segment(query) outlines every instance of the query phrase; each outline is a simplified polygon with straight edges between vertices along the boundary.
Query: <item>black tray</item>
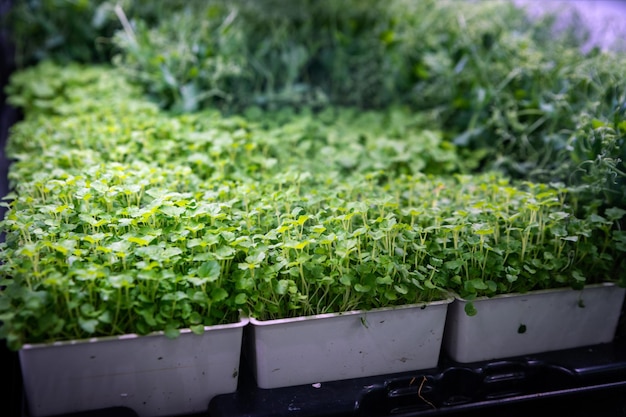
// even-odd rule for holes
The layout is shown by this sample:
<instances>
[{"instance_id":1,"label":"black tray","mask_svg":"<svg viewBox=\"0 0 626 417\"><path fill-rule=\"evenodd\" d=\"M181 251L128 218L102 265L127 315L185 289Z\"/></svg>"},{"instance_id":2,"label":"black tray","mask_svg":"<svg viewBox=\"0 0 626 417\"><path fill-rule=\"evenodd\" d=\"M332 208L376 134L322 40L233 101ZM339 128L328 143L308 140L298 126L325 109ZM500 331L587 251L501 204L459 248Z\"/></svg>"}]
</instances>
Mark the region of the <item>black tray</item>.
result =
<instances>
[{"instance_id":1,"label":"black tray","mask_svg":"<svg viewBox=\"0 0 626 417\"><path fill-rule=\"evenodd\" d=\"M244 359L237 393L218 396L211 401L208 412L211 417L276 416L305 417L312 416L351 416L358 417L391 416L478 415L485 417L490 415L527 416L557 406L561 413L567 409L567 415L594 416L626 416L626 344L617 340L613 343L512 358L504 360L460 364L443 357L438 368L423 371L275 389L258 389Z\"/></svg>"}]
</instances>

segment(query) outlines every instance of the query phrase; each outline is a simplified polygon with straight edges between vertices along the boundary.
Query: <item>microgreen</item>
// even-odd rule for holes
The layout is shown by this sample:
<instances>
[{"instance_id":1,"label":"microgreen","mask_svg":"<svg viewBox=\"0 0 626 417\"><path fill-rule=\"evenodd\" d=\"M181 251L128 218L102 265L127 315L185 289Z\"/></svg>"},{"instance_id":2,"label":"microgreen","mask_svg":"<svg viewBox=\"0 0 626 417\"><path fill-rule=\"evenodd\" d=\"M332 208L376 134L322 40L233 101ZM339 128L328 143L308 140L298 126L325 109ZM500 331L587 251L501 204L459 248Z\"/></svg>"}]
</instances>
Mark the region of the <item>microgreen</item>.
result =
<instances>
[{"instance_id":1,"label":"microgreen","mask_svg":"<svg viewBox=\"0 0 626 417\"><path fill-rule=\"evenodd\" d=\"M546 288L573 287L609 280L624 280L624 154L623 89L614 88L621 60L594 52L582 66L578 55L561 44L544 50L538 45L546 27L534 27L511 8L492 25L497 5L461 16L433 3L394 2L388 7L353 4L348 13L325 1L304 4L287 17L253 5L173 6L177 14L154 25L140 17L115 38L122 51L116 67L42 64L16 73L7 89L10 103L24 109L25 119L13 127L6 152L13 161L9 175L12 187L2 228L6 238L0 246L0 334L15 350L24 343L160 330L174 338L184 326L200 334L204 326L234 321L240 310L261 319L288 317L417 303L440 299L448 289L467 299ZM148 102L128 78L138 80L156 103ZM310 24L301 24L309 9L316 11ZM320 29L312 39L304 36L313 28ZM243 110L238 116L215 110ZM593 67L606 62L606 71ZM385 110L362 110L385 105ZM286 34L297 35L285 44Z\"/></svg>"}]
</instances>

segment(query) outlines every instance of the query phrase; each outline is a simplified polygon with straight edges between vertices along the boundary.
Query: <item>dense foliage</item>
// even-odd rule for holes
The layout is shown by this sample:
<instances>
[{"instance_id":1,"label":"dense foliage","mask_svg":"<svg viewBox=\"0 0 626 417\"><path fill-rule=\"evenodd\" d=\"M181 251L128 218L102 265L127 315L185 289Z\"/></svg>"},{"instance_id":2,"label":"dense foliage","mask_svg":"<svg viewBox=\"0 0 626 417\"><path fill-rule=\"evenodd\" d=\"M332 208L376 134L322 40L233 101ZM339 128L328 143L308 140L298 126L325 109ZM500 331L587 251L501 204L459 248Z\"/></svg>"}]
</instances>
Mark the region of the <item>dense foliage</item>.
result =
<instances>
[{"instance_id":1,"label":"dense foliage","mask_svg":"<svg viewBox=\"0 0 626 417\"><path fill-rule=\"evenodd\" d=\"M122 52L117 58L118 67L143 85L148 93L163 107L179 111L192 111L210 104L231 112L253 104L266 107L335 105L380 108L399 103L435 115L437 129L445 130L446 138L462 148L482 151L478 169L499 169L516 178L549 181L566 181L582 160L611 156L623 173L624 168L615 151L601 140L588 146L582 145L594 118L617 130L617 140L623 144L623 126L626 96L622 72L624 57L593 50L586 55L579 50L580 42L570 30L555 36L549 19L531 23L524 14L510 4L499 2L447 2L423 1L361 2L305 1L290 4L277 0L261 2L234 2L197 9L190 6L152 27L139 19L133 32L120 31L115 39ZM613 200L624 200L623 195L610 195ZM613 165L607 161L602 161L606 168Z\"/></svg>"},{"instance_id":2,"label":"dense foliage","mask_svg":"<svg viewBox=\"0 0 626 417\"><path fill-rule=\"evenodd\" d=\"M252 105L267 108L318 108L330 105L380 109L397 104L429 115L432 130L443 131L445 141L454 143L462 153L471 149L477 171L497 169L514 178L545 182L556 181L582 186L583 204L624 205L624 133L626 93L623 81L624 55L604 53L595 48L585 54L579 49L586 35L579 26L561 28L556 34L551 15L532 21L510 2L408 1L360 1L304 0L293 2L283 0L184 2L110 2L101 0L39 2L30 0L17 3L7 23L12 27L24 62L42 59L116 62L117 68L138 84L162 108L185 113L209 107L237 113Z\"/></svg>"},{"instance_id":3,"label":"dense foliage","mask_svg":"<svg viewBox=\"0 0 626 417\"><path fill-rule=\"evenodd\" d=\"M0 334L14 349L28 342L161 330L174 337L182 326L200 333L206 325L235 321L239 310L263 319L424 302L440 298L449 289L466 298L609 281L626 282L626 186L626 97L623 55L579 50L579 40L569 32L554 35L548 19L531 23L521 11L504 2L326 1L239 0L234 2L23 2L13 10L17 17L31 11L31 19L14 23L16 36L34 39L23 52L24 61L50 58L16 72L7 88L10 103L24 111L25 119L13 127L6 150L13 162L9 174L12 189L2 227L7 239L0 245ZM61 50L44 41L60 36Z\"/></svg>"}]
</instances>

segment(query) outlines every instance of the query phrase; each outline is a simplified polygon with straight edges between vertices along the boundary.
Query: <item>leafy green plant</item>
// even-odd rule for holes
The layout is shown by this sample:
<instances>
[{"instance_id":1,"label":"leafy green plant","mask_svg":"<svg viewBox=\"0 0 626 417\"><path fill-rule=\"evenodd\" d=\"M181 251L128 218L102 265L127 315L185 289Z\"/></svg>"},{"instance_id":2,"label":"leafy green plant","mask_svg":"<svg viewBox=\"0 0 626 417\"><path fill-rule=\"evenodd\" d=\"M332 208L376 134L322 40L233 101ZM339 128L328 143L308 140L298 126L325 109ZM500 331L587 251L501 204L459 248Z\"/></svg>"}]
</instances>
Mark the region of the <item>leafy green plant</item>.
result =
<instances>
[{"instance_id":1,"label":"leafy green plant","mask_svg":"<svg viewBox=\"0 0 626 417\"><path fill-rule=\"evenodd\" d=\"M16 48L15 61L20 69L44 60L50 60L63 64L71 62L93 63L97 62L101 63L108 62L114 53L115 48L111 40L116 30L122 28L115 11L115 7L120 7L132 16L139 16L147 22L153 23L167 17L171 12L181 9L187 2L175 0L164 3L139 0L113 2L105 0L81 0L77 1L57 0L24 0L13 3L2 19L9 31Z\"/></svg>"},{"instance_id":2,"label":"leafy green plant","mask_svg":"<svg viewBox=\"0 0 626 417\"><path fill-rule=\"evenodd\" d=\"M241 178L256 177L278 173L286 166L298 166L300 170L314 173L332 171L344 176L379 170L387 171L390 175L421 172L444 174L467 171L472 158L461 159L457 154L456 147L443 140L443 132L431 129L432 120L428 114L416 114L405 108L394 107L378 112L361 112L353 108L330 107L321 112L306 108L290 113L283 111L264 111L258 108L249 108L243 116L223 117L213 110L167 117L142 98L136 87L130 86L122 76L111 68L74 66L61 67L45 62L16 74L7 89L11 103L24 109L29 120L14 127L7 151L10 156L21 161L10 173L14 178L21 166L42 164L52 170L55 164L79 169L94 158L116 161L142 160L146 162L191 164L202 178ZM168 155L162 152L163 147L169 149ZM43 157L34 159L33 154Z\"/></svg>"},{"instance_id":3,"label":"leafy green plant","mask_svg":"<svg viewBox=\"0 0 626 417\"><path fill-rule=\"evenodd\" d=\"M583 154L569 152L571 142L583 143L586 138L574 139L581 131L580 120L590 118L610 123L623 112L623 54L580 50L586 34L578 28L555 29L553 15L531 21L523 10L507 2L417 2L393 1L382 6L376 2L356 2L339 9L330 1L299 2L296 7L279 0L260 2L239 2L184 9L160 25L148 26L136 21L135 33L119 32L117 39L122 52L118 58L119 68L141 83L160 105L182 112L212 106L235 112L252 104L272 108L334 105L381 108L401 104L430 117L433 131L441 131L443 142L455 143L458 154L467 154L474 171L501 170L513 178L541 182L562 182L572 186L570 173ZM603 154L586 152L585 164L591 164ZM616 151L623 155L622 140ZM181 35L181 26L190 34Z\"/></svg>"},{"instance_id":4,"label":"leafy green plant","mask_svg":"<svg viewBox=\"0 0 626 417\"><path fill-rule=\"evenodd\" d=\"M145 102L142 92L138 87L133 85L121 76L110 71L106 73L105 66L90 66L73 63L62 66L46 60L33 67L18 71L12 75L9 83L5 88L8 103L22 110L27 117L58 115L68 116L73 114L97 112L102 106L122 112L135 111L150 108L156 110L155 106Z\"/></svg>"},{"instance_id":5,"label":"leafy green plant","mask_svg":"<svg viewBox=\"0 0 626 417\"><path fill-rule=\"evenodd\" d=\"M569 174L568 179L575 196L573 203L577 205L578 210L585 211L603 210L614 207L624 209L626 205L626 168L624 164L626 156L625 136L626 128L626 121L623 108L621 113L616 111L613 121L604 121L587 117L583 118L578 129L569 143L570 162L561 168Z\"/></svg>"},{"instance_id":6,"label":"leafy green plant","mask_svg":"<svg viewBox=\"0 0 626 417\"><path fill-rule=\"evenodd\" d=\"M138 84L161 106L181 113L213 107L235 112L254 104L267 108L291 106L295 108L346 105L361 108L381 108L400 104L429 117L431 130L441 135L441 143L453 143L474 170L502 170L514 178L544 182L561 182L576 187L608 180L604 174L587 172L582 182L579 174L572 176L570 171L589 168L600 159L608 163L606 150L584 144L593 139L592 129L580 125L594 119L617 127L623 115L623 54L580 50L584 37L579 28L554 33L554 15L531 21L522 10L507 2L462 3L445 1L410 2L395 0L383 6L376 2L352 2L339 8L331 1L302 1L295 5L279 0L256 2L242 0L234 2L189 3L176 1L165 4L93 1L20 2L14 9L16 38L30 40L26 45L50 44L51 51L38 53L38 59L64 55L88 61L98 59L90 47L103 40L115 43L117 68ZM580 206L596 204L604 195L584 193ZM613 142L612 160L624 154L622 138ZM624 208L618 187L609 187L614 205ZM43 83L40 93L57 92ZM354 158L344 158L342 163L354 166ZM52 52L62 39L67 47ZM383 155L396 143L377 151ZM108 47L104 56L110 57L113 49Z\"/></svg>"},{"instance_id":7,"label":"leafy green plant","mask_svg":"<svg viewBox=\"0 0 626 417\"><path fill-rule=\"evenodd\" d=\"M13 127L6 152L13 160L10 175L13 191L7 198L8 211L1 228L7 235L0 254L2 260L1 333L15 349L23 343L135 332L142 334L161 329L173 337L180 326L200 331L203 325L232 321L240 309L275 315L364 307L424 300L436 295L435 287L423 289L394 256L393 242L402 231L391 212L375 221L363 221L358 233L350 220L339 221L324 214L331 210L340 217L343 206L358 198L352 189L362 189L360 178L374 166L394 172L442 169L436 161L450 160L450 170L457 170L453 149L440 145L438 133L420 131L421 120L397 109L380 118L375 113L359 117L353 111L339 110L319 122L311 111L295 115L290 124L267 123L281 115L263 112L264 117L223 117L212 111L174 117L146 102L110 68L59 67L45 62L16 75L9 88L12 102L26 109L26 119ZM410 149L417 165L393 168L384 164L387 156L376 159L370 149L391 124L399 131L389 138L402 152ZM360 126L363 137L359 163L347 171L341 152L330 168L327 164L331 149L351 148L353 139L350 126ZM388 180L372 174L365 184L370 193L379 193L377 185ZM391 253L383 271L377 263L378 253ZM312 265L326 256L334 259L325 270ZM388 276L379 290L374 278L383 272ZM330 129L335 119L345 126L338 133ZM325 143L326 152L310 152L311 148ZM371 238L359 237L365 226L371 229ZM328 274L341 288L335 289L322 274ZM356 256L355 250L371 253L366 260ZM345 181L333 194L331 185L337 180ZM363 241L357 248L342 241ZM352 278L351 267L360 265L358 274ZM344 250L341 261L332 253ZM287 293L296 298L290 301L282 299ZM408 135L412 141L403 144L403 135ZM336 234L322 234L323 227ZM309 284L314 272L317 282ZM389 235L382 242L380 232ZM310 224L314 217L321 223Z\"/></svg>"},{"instance_id":8,"label":"leafy green plant","mask_svg":"<svg viewBox=\"0 0 626 417\"><path fill-rule=\"evenodd\" d=\"M458 183L443 185L438 198L444 198L446 210L439 224L443 232L436 239L436 245L430 253L443 261L440 272L447 277L448 288L470 301L476 297L560 287L581 288L585 285L610 280L624 285L624 278L621 272L624 246L610 243L613 239L622 240L619 224L626 211L618 208L607 209L605 216L590 211L578 218L575 211L568 203L570 190L561 184L543 184L526 182L518 185L510 184L508 180L489 175L481 177L459 177ZM470 302L467 313L475 313Z\"/></svg>"},{"instance_id":9,"label":"leafy green plant","mask_svg":"<svg viewBox=\"0 0 626 417\"><path fill-rule=\"evenodd\" d=\"M118 32L115 41L122 52L115 58L119 68L143 85L155 100L165 107L180 111L194 110L211 105L235 112L253 104L271 108L286 106L324 106L328 104L364 107L381 107L391 103L406 85L398 85L393 75L397 67L404 68L400 53L392 53L399 38L394 31L406 9L404 2L394 2L390 7L375 1L350 1L339 6L333 1L301 1L294 4L279 0L256 2L243 0L234 2L214 2L207 5L192 4L154 26L146 25L138 18L133 28ZM435 3L420 3L415 15L425 12Z\"/></svg>"},{"instance_id":10,"label":"leafy green plant","mask_svg":"<svg viewBox=\"0 0 626 417\"><path fill-rule=\"evenodd\" d=\"M20 2L15 9L14 27L21 65L48 58L66 63L62 66L46 61L15 74L8 87L9 103L25 110L25 120L13 127L6 152L13 161L9 175L13 191L6 199L7 213L0 226L7 239L0 245L0 335L13 350L27 343L163 330L170 338L186 327L199 334L206 325L235 322L241 310L262 320L418 303L441 299L445 291L454 291L465 299L610 281L626 286L626 233L623 56L595 51L582 55L577 38L552 38L550 22L531 23L519 9L499 3L419 2L363 2L301 1L296 5L274 0L258 2L167 3L80 1ZM115 67L78 65L70 61L108 61L115 50ZM471 302L466 313L477 314Z\"/></svg>"},{"instance_id":11,"label":"leafy green plant","mask_svg":"<svg viewBox=\"0 0 626 417\"><path fill-rule=\"evenodd\" d=\"M410 225L399 220L396 202L380 197L376 187L362 188L354 187L372 185L347 182L344 186L319 190L314 194L296 193L286 189L284 195L292 200L285 210L276 210L279 217L276 226L263 234L255 235L248 254L234 275L239 287L248 291L248 302L251 313L259 318L290 317L415 303L442 298L442 289L431 281L431 276L420 274L416 269L425 267L419 263L425 254L419 254L420 247L413 242L413 232ZM355 198L356 189L360 189L360 201Z\"/></svg>"},{"instance_id":12,"label":"leafy green plant","mask_svg":"<svg viewBox=\"0 0 626 417\"><path fill-rule=\"evenodd\" d=\"M2 246L3 295L2 302L3 335L14 348L26 340L40 341L134 332L142 334L165 329L167 335L174 335L181 326L200 332L204 326L236 319L235 292L223 277L229 257L197 250L206 241L219 244L219 229L205 227L209 222L206 208L211 204L208 195L199 201L189 193L182 193L175 190L195 189L193 175L188 168L162 170L138 162L131 165L115 164L90 168L80 175L72 175L60 170L20 186L3 223L7 237Z\"/></svg>"}]
</instances>

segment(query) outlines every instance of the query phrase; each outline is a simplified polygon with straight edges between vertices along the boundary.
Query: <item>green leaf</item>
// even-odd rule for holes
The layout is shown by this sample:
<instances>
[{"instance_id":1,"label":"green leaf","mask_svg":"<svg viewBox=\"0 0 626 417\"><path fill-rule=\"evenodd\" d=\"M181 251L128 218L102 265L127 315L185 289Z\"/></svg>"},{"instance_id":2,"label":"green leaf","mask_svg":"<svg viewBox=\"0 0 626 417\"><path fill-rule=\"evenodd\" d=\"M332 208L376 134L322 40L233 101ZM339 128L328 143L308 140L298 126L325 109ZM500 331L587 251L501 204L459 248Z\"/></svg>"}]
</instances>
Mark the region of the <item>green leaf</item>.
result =
<instances>
[{"instance_id":1,"label":"green leaf","mask_svg":"<svg viewBox=\"0 0 626 417\"><path fill-rule=\"evenodd\" d=\"M251 255L246 256L246 262L252 264L257 265L259 264L265 259L266 255L265 251L254 251Z\"/></svg>"},{"instance_id":2,"label":"green leaf","mask_svg":"<svg viewBox=\"0 0 626 417\"><path fill-rule=\"evenodd\" d=\"M85 303L80 306L80 312L85 316L90 316L94 315L95 311L95 310L93 305L89 303Z\"/></svg>"},{"instance_id":3,"label":"green leaf","mask_svg":"<svg viewBox=\"0 0 626 417\"><path fill-rule=\"evenodd\" d=\"M112 242L108 247L111 251L119 255L120 254L125 254L130 251L129 250L130 246L128 242L124 241L115 241L117 242Z\"/></svg>"},{"instance_id":4,"label":"green leaf","mask_svg":"<svg viewBox=\"0 0 626 417\"><path fill-rule=\"evenodd\" d=\"M300 215L296 221L296 225L297 224L301 226L311 217L308 215Z\"/></svg>"},{"instance_id":5,"label":"green leaf","mask_svg":"<svg viewBox=\"0 0 626 417\"><path fill-rule=\"evenodd\" d=\"M132 276L128 274L123 274L121 275L113 275L109 276L109 283L110 281L112 287L115 288L128 288L132 286L134 282L134 280Z\"/></svg>"},{"instance_id":6,"label":"green leaf","mask_svg":"<svg viewBox=\"0 0 626 417\"><path fill-rule=\"evenodd\" d=\"M246 304L247 300L247 295L244 293L239 293L235 298L235 304L240 305Z\"/></svg>"},{"instance_id":7,"label":"green leaf","mask_svg":"<svg viewBox=\"0 0 626 417\"><path fill-rule=\"evenodd\" d=\"M472 302L466 302L464 309L465 313L469 316L474 316L476 315L478 311L477 310Z\"/></svg>"},{"instance_id":8,"label":"green leaf","mask_svg":"<svg viewBox=\"0 0 626 417\"><path fill-rule=\"evenodd\" d=\"M470 288L477 290L484 290L488 288L488 286L483 280L479 279L474 279L466 281L466 285Z\"/></svg>"},{"instance_id":9,"label":"green leaf","mask_svg":"<svg viewBox=\"0 0 626 417\"><path fill-rule=\"evenodd\" d=\"M94 333L99 322L95 319L85 319L81 317L78 318L79 325L81 329L90 334Z\"/></svg>"},{"instance_id":10,"label":"green leaf","mask_svg":"<svg viewBox=\"0 0 626 417\"><path fill-rule=\"evenodd\" d=\"M454 271L458 271L464 264L464 260L456 259L458 260L454 260L446 261L443 266L446 269Z\"/></svg>"},{"instance_id":11,"label":"green leaf","mask_svg":"<svg viewBox=\"0 0 626 417\"><path fill-rule=\"evenodd\" d=\"M168 247L163 250L162 257L169 260L183 253L181 249L177 247Z\"/></svg>"},{"instance_id":12,"label":"green leaf","mask_svg":"<svg viewBox=\"0 0 626 417\"><path fill-rule=\"evenodd\" d=\"M198 269L198 275L203 278L207 278L209 282L213 282L218 280L221 275L221 268L219 262L214 260L212 260L203 263Z\"/></svg>"},{"instance_id":13,"label":"green leaf","mask_svg":"<svg viewBox=\"0 0 626 417\"><path fill-rule=\"evenodd\" d=\"M532 268L527 264L524 264L523 267L523 269L527 271L529 273L533 275L537 273L537 270Z\"/></svg>"},{"instance_id":14,"label":"green leaf","mask_svg":"<svg viewBox=\"0 0 626 417\"><path fill-rule=\"evenodd\" d=\"M206 303L209 299L206 293L202 291L194 291L191 297L190 298L193 302L202 304Z\"/></svg>"},{"instance_id":15,"label":"green leaf","mask_svg":"<svg viewBox=\"0 0 626 417\"><path fill-rule=\"evenodd\" d=\"M517 275L505 274L505 277L509 283L513 283L513 282L517 281L518 277Z\"/></svg>"},{"instance_id":16,"label":"green leaf","mask_svg":"<svg viewBox=\"0 0 626 417\"><path fill-rule=\"evenodd\" d=\"M167 338L174 339L178 338L180 334L180 330L177 325L171 324L167 324L164 329L164 333Z\"/></svg>"},{"instance_id":17,"label":"green leaf","mask_svg":"<svg viewBox=\"0 0 626 417\"><path fill-rule=\"evenodd\" d=\"M572 277L578 282L585 282L586 280L585 276L579 271L578 270L574 270L573 272L572 270Z\"/></svg>"},{"instance_id":18,"label":"green leaf","mask_svg":"<svg viewBox=\"0 0 626 417\"><path fill-rule=\"evenodd\" d=\"M237 289L245 290L249 290L254 288L255 286L255 280L248 276L239 276L236 282L236 285Z\"/></svg>"},{"instance_id":19,"label":"green leaf","mask_svg":"<svg viewBox=\"0 0 626 417\"><path fill-rule=\"evenodd\" d=\"M406 286L399 284L398 285L394 285L395 290L400 294L405 295L408 293L408 290Z\"/></svg>"},{"instance_id":20,"label":"green leaf","mask_svg":"<svg viewBox=\"0 0 626 417\"><path fill-rule=\"evenodd\" d=\"M190 315L189 318L189 322L193 324L201 324L202 322L202 316L197 311L193 311Z\"/></svg>"},{"instance_id":21,"label":"green leaf","mask_svg":"<svg viewBox=\"0 0 626 417\"><path fill-rule=\"evenodd\" d=\"M161 299L163 301L172 301L177 302L188 298L187 294L181 291L177 291L173 292L165 293Z\"/></svg>"},{"instance_id":22,"label":"green leaf","mask_svg":"<svg viewBox=\"0 0 626 417\"><path fill-rule=\"evenodd\" d=\"M163 206L161 207L160 207L159 211L168 216L173 217L179 217L186 211L185 207L169 206Z\"/></svg>"},{"instance_id":23,"label":"green leaf","mask_svg":"<svg viewBox=\"0 0 626 417\"><path fill-rule=\"evenodd\" d=\"M204 326L205 325L199 324L195 325L190 325L189 327L192 332L197 335L201 335L205 333Z\"/></svg>"},{"instance_id":24,"label":"green leaf","mask_svg":"<svg viewBox=\"0 0 626 417\"><path fill-rule=\"evenodd\" d=\"M392 301L397 300L397 298L396 293L391 290L386 290L384 294L384 297L388 300Z\"/></svg>"},{"instance_id":25,"label":"green leaf","mask_svg":"<svg viewBox=\"0 0 626 417\"><path fill-rule=\"evenodd\" d=\"M554 221L558 222L563 220L569 217L571 215L570 214L566 212L559 211L557 212L553 212L549 214L549 218Z\"/></svg>"},{"instance_id":26,"label":"green leaf","mask_svg":"<svg viewBox=\"0 0 626 417\"><path fill-rule=\"evenodd\" d=\"M98 321L99 321L106 324L111 324L112 322L112 316L110 311L104 311L103 313L98 316Z\"/></svg>"},{"instance_id":27,"label":"green leaf","mask_svg":"<svg viewBox=\"0 0 626 417\"><path fill-rule=\"evenodd\" d=\"M219 260L223 260L232 259L236 253L235 249L231 247L224 245L222 245L216 249L214 253L216 258Z\"/></svg>"},{"instance_id":28,"label":"green leaf","mask_svg":"<svg viewBox=\"0 0 626 417\"><path fill-rule=\"evenodd\" d=\"M225 289L221 288L216 288L211 291L211 298L213 302L219 302L225 300L229 295L227 291Z\"/></svg>"},{"instance_id":29,"label":"green leaf","mask_svg":"<svg viewBox=\"0 0 626 417\"><path fill-rule=\"evenodd\" d=\"M350 286L352 285L351 276L347 275L342 275L339 280L340 283L346 286Z\"/></svg>"},{"instance_id":30,"label":"green leaf","mask_svg":"<svg viewBox=\"0 0 626 417\"><path fill-rule=\"evenodd\" d=\"M207 278L203 278L190 276L188 277L186 277L186 281L190 282L191 284L195 286L199 286L206 285L208 281L208 279Z\"/></svg>"},{"instance_id":31,"label":"green leaf","mask_svg":"<svg viewBox=\"0 0 626 417\"><path fill-rule=\"evenodd\" d=\"M607 209L606 209L605 213L606 215L610 221L615 221L619 220L626 215L626 210L623 209L618 207L612 207Z\"/></svg>"},{"instance_id":32,"label":"green leaf","mask_svg":"<svg viewBox=\"0 0 626 417\"><path fill-rule=\"evenodd\" d=\"M45 303L45 298L47 298L47 292L43 291L29 291L26 299L25 306L27 309L35 311L39 310Z\"/></svg>"},{"instance_id":33,"label":"green leaf","mask_svg":"<svg viewBox=\"0 0 626 417\"><path fill-rule=\"evenodd\" d=\"M424 286L429 289L435 289L437 288L435 284L429 279L424 281Z\"/></svg>"},{"instance_id":34,"label":"green leaf","mask_svg":"<svg viewBox=\"0 0 626 417\"><path fill-rule=\"evenodd\" d=\"M444 262L442 261L444 260L434 257L432 257L429 262L429 265L426 266L429 267L431 266L437 268L442 266Z\"/></svg>"},{"instance_id":35,"label":"green leaf","mask_svg":"<svg viewBox=\"0 0 626 417\"><path fill-rule=\"evenodd\" d=\"M389 285L393 284L393 282L392 278L388 275L387 275L383 277L377 277L376 279L376 283L380 285Z\"/></svg>"},{"instance_id":36,"label":"green leaf","mask_svg":"<svg viewBox=\"0 0 626 417\"><path fill-rule=\"evenodd\" d=\"M589 216L589 219L592 223L607 224L607 219L595 213L594 213Z\"/></svg>"},{"instance_id":37,"label":"green leaf","mask_svg":"<svg viewBox=\"0 0 626 417\"><path fill-rule=\"evenodd\" d=\"M358 292L362 293L366 293L370 291L371 289L371 287L367 285L362 285L358 283L354 285L355 290Z\"/></svg>"},{"instance_id":38,"label":"green leaf","mask_svg":"<svg viewBox=\"0 0 626 417\"><path fill-rule=\"evenodd\" d=\"M277 281L275 286L275 290L278 295L283 295L287 293L289 286L293 281L285 279L282 279Z\"/></svg>"},{"instance_id":39,"label":"green leaf","mask_svg":"<svg viewBox=\"0 0 626 417\"><path fill-rule=\"evenodd\" d=\"M593 129L596 129L607 126L607 123L603 121L596 118L594 118L593 120L592 118L591 124Z\"/></svg>"},{"instance_id":40,"label":"green leaf","mask_svg":"<svg viewBox=\"0 0 626 417\"><path fill-rule=\"evenodd\" d=\"M145 246L149 244L151 240L152 239L147 239L143 237L133 236L131 236L126 239L129 241L129 242L139 244L137 245Z\"/></svg>"},{"instance_id":41,"label":"green leaf","mask_svg":"<svg viewBox=\"0 0 626 417\"><path fill-rule=\"evenodd\" d=\"M494 229L485 224L474 224L472 227L475 233L479 235L489 235L494 233Z\"/></svg>"}]
</instances>

